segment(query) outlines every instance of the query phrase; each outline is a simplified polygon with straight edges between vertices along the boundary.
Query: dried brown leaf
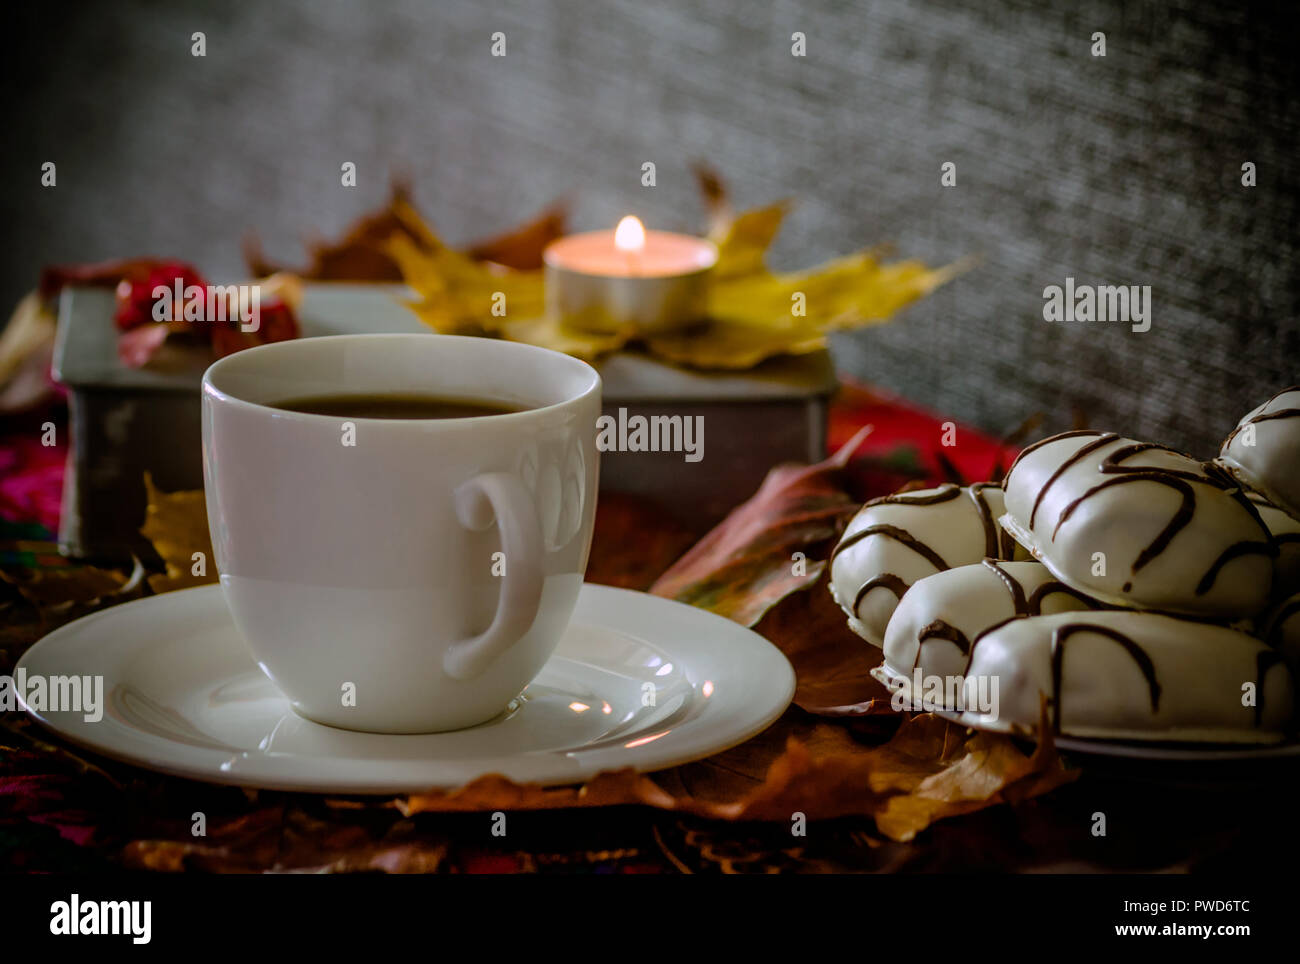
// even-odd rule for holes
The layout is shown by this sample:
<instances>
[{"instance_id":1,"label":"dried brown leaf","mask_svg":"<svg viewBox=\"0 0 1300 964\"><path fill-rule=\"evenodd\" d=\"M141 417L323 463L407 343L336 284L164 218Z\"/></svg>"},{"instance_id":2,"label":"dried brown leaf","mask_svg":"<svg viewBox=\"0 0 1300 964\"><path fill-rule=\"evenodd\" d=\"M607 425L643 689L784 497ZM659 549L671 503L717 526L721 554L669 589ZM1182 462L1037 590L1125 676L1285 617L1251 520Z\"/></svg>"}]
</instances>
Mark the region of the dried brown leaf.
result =
<instances>
[{"instance_id":1,"label":"dried brown leaf","mask_svg":"<svg viewBox=\"0 0 1300 964\"><path fill-rule=\"evenodd\" d=\"M481 241L470 246L465 252L477 260L493 262L516 270L540 270L543 266L542 254L547 245L565 234L568 206L567 202L557 202L530 221L495 237Z\"/></svg>"},{"instance_id":2,"label":"dried brown leaf","mask_svg":"<svg viewBox=\"0 0 1300 964\"><path fill-rule=\"evenodd\" d=\"M825 564L820 559L858 506L846 491L842 474L849 460L870 431L867 426L830 458L813 466L780 466L770 471L756 494L736 509L655 582L650 592L704 608L751 627L774 605L789 594L816 583Z\"/></svg>"},{"instance_id":3,"label":"dried brown leaf","mask_svg":"<svg viewBox=\"0 0 1300 964\"><path fill-rule=\"evenodd\" d=\"M442 837L415 833L408 822L398 822L378 836L360 822L353 823L341 815L327 820L297 807L275 806L228 818L214 817L208 821L206 836L194 838L187 823L173 822L167 833L130 842L122 851L123 864L130 869L169 872L198 871L213 873L290 872L303 873L380 872L391 873L428 873L438 871L445 861L449 846Z\"/></svg>"},{"instance_id":4,"label":"dried brown leaf","mask_svg":"<svg viewBox=\"0 0 1300 964\"><path fill-rule=\"evenodd\" d=\"M871 675L871 670L880 663L883 654L849 629L844 614L829 594L825 572L812 587L792 592L767 611L754 629L784 652L794 669L797 680L794 703L807 712L827 717L855 717L892 714L889 690Z\"/></svg>"},{"instance_id":5,"label":"dried brown leaf","mask_svg":"<svg viewBox=\"0 0 1300 964\"><path fill-rule=\"evenodd\" d=\"M522 809L528 810L636 804L718 820L787 822L797 812L814 821L856 815L874 817L882 834L896 841L908 841L934 821L1041 794L1073 779L1076 773L1063 768L1048 735L1032 755L1025 755L1008 736L969 732L933 715L926 714L905 720L892 740L876 748L857 743L844 726L821 722L802 735L789 737L782 751L768 762L761 782L754 783L724 764L732 750L706 760L729 778L725 793L697 779L685 794L677 770L651 777L624 770L601 774L580 787L543 788L533 785L518 785L498 775L483 777L458 790L414 795L395 803L404 814Z\"/></svg>"},{"instance_id":6,"label":"dried brown leaf","mask_svg":"<svg viewBox=\"0 0 1300 964\"><path fill-rule=\"evenodd\" d=\"M734 217L727 189L719 173L711 166L703 162L698 162L692 166L705 206L708 226L706 232L709 237L718 238L724 237Z\"/></svg>"},{"instance_id":7,"label":"dried brown leaf","mask_svg":"<svg viewBox=\"0 0 1300 964\"><path fill-rule=\"evenodd\" d=\"M390 282L403 280L402 269L387 247L394 236L402 236L418 245L424 242L405 211L415 211L410 186L398 180L392 185L390 197L384 206L359 218L336 241L316 240L308 245L309 262L301 269L288 268L266 258L256 237L249 235L244 244L245 261L254 276L263 276L286 270L311 280ZM567 204L557 203L529 221L500 235L472 244L465 252L473 260L494 262L517 270L536 270L542 266L541 253L547 244L564 233L567 216Z\"/></svg>"},{"instance_id":8,"label":"dried brown leaf","mask_svg":"<svg viewBox=\"0 0 1300 964\"><path fill-rule=\"evenodd\" d=\"M696 539L698 533L666 518L662 509L650 500L618 492L605 492L600 494L597 506L594 532L586 574L586 581L642 591L646 590Z\"/></svg>"}]
</instances>

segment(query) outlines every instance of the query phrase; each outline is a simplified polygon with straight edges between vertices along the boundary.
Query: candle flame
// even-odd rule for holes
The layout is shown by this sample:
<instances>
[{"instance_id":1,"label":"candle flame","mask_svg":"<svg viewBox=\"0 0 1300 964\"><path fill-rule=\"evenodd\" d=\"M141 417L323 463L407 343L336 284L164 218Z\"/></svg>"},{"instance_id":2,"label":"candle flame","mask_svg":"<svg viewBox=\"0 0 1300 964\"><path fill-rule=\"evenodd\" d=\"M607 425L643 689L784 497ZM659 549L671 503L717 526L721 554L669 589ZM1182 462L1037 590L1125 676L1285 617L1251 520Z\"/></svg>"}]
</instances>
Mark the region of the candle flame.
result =
<instances>
[{"instance_id":1,"label":"candle flame","mask_svg":"<svg viewBox=\"0 0 1300 964\"><path fill-rule=\"evenodd\" d=\"M614 242L618 250L630 253L640 252L645 246L645 230L641 221L635 216L629 215L622 218L616 227Z\"/></svg>"}]
</instances>

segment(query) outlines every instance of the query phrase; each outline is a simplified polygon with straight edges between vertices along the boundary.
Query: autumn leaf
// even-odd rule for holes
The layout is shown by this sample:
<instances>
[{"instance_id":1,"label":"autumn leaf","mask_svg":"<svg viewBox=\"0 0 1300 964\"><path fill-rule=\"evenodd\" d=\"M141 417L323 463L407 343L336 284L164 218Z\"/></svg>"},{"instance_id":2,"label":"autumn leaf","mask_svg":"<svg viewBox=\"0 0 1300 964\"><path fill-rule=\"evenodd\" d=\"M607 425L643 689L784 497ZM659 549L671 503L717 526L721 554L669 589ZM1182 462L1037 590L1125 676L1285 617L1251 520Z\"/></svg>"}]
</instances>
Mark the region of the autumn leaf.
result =
<instances>
[{"instance_id":1,"label":"autumn leaf","mask_svg":"<svg viewBox=\"0 0 1300 964\"><path fill-rule=\"evenodd\" d=\"M7 322L0 330L0 416L34 408L54 394L49 373L57 329L56 312L33 290L19 301Z\"/></svg>"},{"instance_id":2,"label":"autumn leaf","mask_svg":"<svg viewBox=\"0 0 1300 964\"><path fill-rule=\"evenodd\" d=\"M726 185L718 171L705 162L695 162L692 167L706 212L708 228L706 232L707 236L716 240L724 236L735 216Z\"/></svg>"},{"instance_id":3,"label":"autumn leaf","mask_svg":"<svg viewBox=\"0 0 1300 964\"><path fill-rule=\"evenodd\" d=\"M1003 802L1015 803L1045 793L1077 778L1079 771L1066 768L1055 751L1045 711L1038 731L1044 735L1031 755L1027 755L1006 735L978 732L961 735L962 727L926 713L906 723L895 739L881 749L874 778L875 786L887 785L905 791L889 798L885 806L874 814L879 831L894 840L908 841L936 820L966 814Z\"/></svg>"},{"instance_id":4,"label":"autumn leaf","mask_svg":"<svg viewBox=\"0 0 1300 964\"><path fill-rule=\"evenodd\" d=\"M532 220L505 233L473 244L465 250L475 260L492 262L517 270L540 270L543 266L542 253L547 245L564 235L567 221L567 202L557 202Z\"/></svg>"},{"instance_id":5,"label":"autumn leaf","mask_svg":"<svg viewBox=\"0 0 1300 964\"><path fill-rule=\"evenodd\" d=\"M778 328L764 325L718 322L694 329L649 337L647 344L652 353L668 361L685 366L719 370L746 370L776 355L802 355L823 349L826 345L825 334L804 326Z\"/></svg>"},{"instance_id":6,"label":"autumn leaf","mask_svg":"<svg viewBox=\"0 0 1300 964\"><path fill-rule=\"evenodd\" d=\"M287 271L310 280L395 282L403 280L402 269L386 246L394 236L402 236L419 245L424 238L413 228L407 209L415 210L409 185L397 180L392 186L390 197L384 206L359 218L336 241L317 240L308 245L309 262L301 268L293 269L265 258L256 236L250 236L244 243L245 261L254 277ZM567 218L567 204L557 202L532 220L497 236L472 244L465 253L476 261L491 261L517 270L536 270L542 266L541 252L549 242L563 235Z\"/></svg>"},{"instance_id":7,"label":"autumn leaf","mask_svg":"<svg viewBox=\"0 0 1300 964\"><path fill-rule=\"evenodd\" d=\"M870 253L864 252L834 261L811 271L785 275L757 272L744 273L729 281L720 279L711 287L709 303L710 324L700 328L650 337L647 344L654 353L671 361L703 368L747 369L776 354L803 354L825 348L828 333L886 320L913 300L923 297L967 267L965 261L936 271L915 260L883 264ZM793 314L791 308L799 300L807 307L804 315Z\"/></svg>"},{"instance_id":8,"label":"autumn leaf","mask_svg":"<svg viewBox=\"0 0 1300 964\"><path fill-rule=\"evenodd\" d=\"M121 573L89 566L62 569L32 570L19 573L0 572L0 577L18 590L22 596L42 608L68 603L89 604L119 591L128 580Z\"/></svg>"},{"instance_id":9,"label":"autumn leaf","mask_svg":"<svg viewBox=\"0 0 1300 964\"><path fill-rule=\"evenodd\" d=\"M1032 755L1022 752L1008 736L974 733L933 715L924 714L904 721L891 741L874 748L857 743L844 726L822 722L803 735L789 737L781 753L768 761L761 781L732 780L723 794L696 780L689 794L669 790L681 768L650 776L626 770L603 773L579 787L548 788L516 784L498 775L484 776L459 789L413 795L394 802L404 815L432 812L531 810L636 804L713 819L736 821L789 821L791 813L801 812L811 821L858 815L874 817L881 833L896 841L908 841L934 822L1006 802L1018 802L1054 789L1078 775L1063 766L1051 742L1050 728ZM729 772L728 757L744 750L747 744L705 760L721 772Z\"/></svg>"},{"instance_id":10,"label":"autumn leaf","mask_svg":"<svg viewBox=\"0 0 1300 964\"><path fill-rule=\"evenodd\" d=\"M859 506L847 492L840 477L849 460L871 430L868 425L827 460L812 466L780 466L770 471L756 494L737 508L656 581L650 592L706 609L752 627L775 604L791 593L815 584L825 564L821 557Z\"/></svg>"},{"instance_id":11,"label":"autumn leaf","mask_svg":"<svg viewBox=\"0 0 1300 964\"><path fill-rule=\"evenodd\" d=\"M129 869L174 872L245 873L271 871L330 873L379 871L387 873L435 873L447 858L448 842L442 837L416 833L399 822L377 837L361 824L327 820L296 806L274 806L227 818L215 817L208 822L205 835L195 838L188 819L173 822L170 834L131 841L122 851L123 864Z\"/></svg>"},{"instance_id":12,"label":"autumn leaf","mask_svg":"<svg viewBox=\"0 0 1300 964\"><path fill-rule=\"evenodd\" d=\"M790 662L796 674L795 704L805 711L819 716L849 718L893 714L890 691L870 674L881 663L883 652L867 643L849 629L844 614L829 594L824 566L821 578L811 587L790 593L766 612L753 629L780 649Z\"/></svg>"},{"instance_id":13,"label":"autumn leaf","mask_svg":"<svg viewBox=\"0 0 1300 964\"><path fill-rule=\"evenodd\" d=\"M130 572L79 565L54 566L9 564L0 569L0 673L10 673L14 665L31 644L66 623L118 603L138 598L146 593L147 585L144 566L136 559ZM51 543L47 550L52 553L57 551Z\"/></svg>"},{"instance_id":14,"label":"autumn leaf","mask_svg":"<svg viewBox=\"0 0 1300 964\"><path fill-rule=\"evenodd\" d=\"M544 315L544 285L541 271L513 271L491 263L481 262L444 244L410 204L399 201L394 206L394 213L404 230L389 239L385 249L400 267L407 284L419 293L419 298L406 303L424 322L441 334L489 334L497 332L512 319L535 319ZM493 309L504 296L505 314L494 314Z\"/></svg>"},{"instance_id":15,"label":"autumn leaf","mask_svg":"<svg viewBox=\"0 0 1300 964\"><path fill-rule=\"evenodd\" d=\"M718 247L718 260L714 270L714 280L720 282L757 274L763 274L766 255L790 208L790 202L784 201L740 213L728 223L714 225L712 238Z\"/></svg>"},{"instance_id":16,"label":"autumn leaf","mask_svg":"<svg viewBox=\"0 0 1300 964\"><path fill-rule=\"evenodd\" d=\"M585 576L586 581L640 591L644 591L694 543L699 533L665 516L661 506L649 499L618 492L602 492L598 499L593 537Z\"/></svg>"},{"instance_id":17,"label":"autumn leaf","mask_svg":"<svg viewBox=\"0 0 1300 964\"><path fill-rule=\"evenodd\" d=\"M269 260L263 255L260 242L255 235L249 235L244 243L244 257L252 276L263 276L286 271L311 280L342 280L384 282L400 281L402 276L399 268L385 252L383 246L392 234L403 229L393 212L393 206L400 200L409 198L409 188L400 181L392 185L390 199L384 207L364 215L347 228L341 237L333 241L315 240L308 245L308 261L306 265L296 268Z\"/></svg>"},{"instance_id":18,"label":"autumn leaf","mask_svg":"<svg viewBox=\"0 0 1300 964\"><path fill-rule=\"evenodd\" d=\"M515 259L529 270L511 270L475 259L485 250L482 246L460 253L441 241L405 198L396 198L390 208L400 230L391 235L385 248L419 297L407 305L427 324L440 333L492 335L551 348L593 361L621 348L640 347L669 362L706 370L748 369L773 356L805 354L825 348L830 332L886 321L900 309L966 269L965 261L936 270L916 261L882 262L879 249L858 252L803 271L778 274L766 268L766 255L791 205L783 201L734 215L721 178L711 169L697 165L696 172L708 212L709 236L718 246L718 260L711 274L706 320L683 331L652 335L629 329L611 334L581 331L547 315L541 264ZM530 240L545 237L545 228L533 227L521 233ZM500 249L513 250L517 240L501 243Z\"/></svg>"},{"instance_id":19,"label":"autumn leaf","mask_svg":"<svg viewBox=\"0 0 1300 964\"><path fill-rule=\"evenodd\" d=\"M605 333L583 331L562 325L558 321L543 314L538 316L522 319L504 318L491 329L508 340L543 346L588 361L593 361L625 346L631 341L634 333L629 330Z\"/></svg>"},{"instance_id":20,"label":"autumn leaf","mask_svg":"<svg viewBox=\"0 0 1300 964\"><path fill-rule=\"evenodd\" d=\"M6 583L34 608L39 629L45 633L59 625L107 606L139 597L144 592L145 570L138 559L133 561L133 569L128 573L89 566L71 566L62 569L0 570L0 581Z\"/></svg>"},{"instance_id":21,"label":"autumn leaf","mask_svg":"<svg viewBox=\"0 0 1300 964\"><path fill-rule=\"evenodd\" d=\"M204 493L200 490L165 493L156 488L150 474L144 476L146 492L146 518L140 531L151 543L165 565L167 572L150 576L148 582L153 591L159 593L217 582L218 578L207 521ZM196 562L195 553L203 553L201 574L195 574Z\"/></svg>"}]
</instances>

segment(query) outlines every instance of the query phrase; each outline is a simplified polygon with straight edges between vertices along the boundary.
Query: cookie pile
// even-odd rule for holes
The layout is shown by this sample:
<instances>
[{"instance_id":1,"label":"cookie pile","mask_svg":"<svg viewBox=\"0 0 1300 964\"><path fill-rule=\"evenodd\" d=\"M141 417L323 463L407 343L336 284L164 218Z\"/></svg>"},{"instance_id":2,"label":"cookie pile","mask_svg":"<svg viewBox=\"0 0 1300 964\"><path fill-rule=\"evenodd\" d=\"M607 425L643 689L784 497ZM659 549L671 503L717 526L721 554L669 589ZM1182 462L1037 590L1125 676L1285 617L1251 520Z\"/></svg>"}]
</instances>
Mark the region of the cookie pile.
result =
<instances>
[{"instance_id":1,"label":"cookie pile","mask_svg":"<svg viewBox=\"0 0 1300 964\"><path fill-rule=\"evenodd\" d=\"M971 722L1004 729L1031 729L1038 724L1044 699L1055 731L1076 737L1194 742L1263 742L1281 740L1291 731L1300 665L1300 391L1300 386L1279 393L1241 420L1213 461L1200 461L1164 447L1107 432L1073 431L1037 442L1023 451L1002 482L905 492L865 503L830 557L830 590L857 634L885 651L881 677L913 697L920 682L940 679L938 706L967 711ZM977 692L995 699L974 709L963 696Z\"/></svg>"}]
</instances>

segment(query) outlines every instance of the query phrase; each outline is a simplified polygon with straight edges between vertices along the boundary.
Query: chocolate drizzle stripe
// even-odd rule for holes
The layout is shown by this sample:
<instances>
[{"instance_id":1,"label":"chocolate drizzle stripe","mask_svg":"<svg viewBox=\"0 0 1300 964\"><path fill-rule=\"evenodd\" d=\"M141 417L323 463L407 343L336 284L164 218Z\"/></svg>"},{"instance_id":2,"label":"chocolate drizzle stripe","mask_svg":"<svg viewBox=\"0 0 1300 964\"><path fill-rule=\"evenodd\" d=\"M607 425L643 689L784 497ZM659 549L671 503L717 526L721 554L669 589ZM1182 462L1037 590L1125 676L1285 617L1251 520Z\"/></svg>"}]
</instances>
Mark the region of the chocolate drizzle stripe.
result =
<instances>
[{"instance_id":1,"label":"chocolate drizzle stripe","mask_svg":"<svg viewBox=\"0 0 1300 964\"><path fill-rule=\"evenodd\" d=\"M1009 624L1025 617L1013 615L994 624L976 635L972 642L968 657L963 673L968 674L971 668L977 647L988 636ZM1090 623L1067 624L1075 628L1090 629L1094 628ZM1104 627L1098 627L1098 631L1105 633L1110 632ZM1190 620L1186 617L1174 616L1188 621L1201 622L1198 620ZM1169 615L1160 612L1159 615Z\"/></svg>"},{"instance_id":2,"label":"chocolate drizzle stripe","mask_svg":"<svg viewBox=\"0 0 1300 964\"><path fill-rule=\"evenodd\" d=\"M1141 671L1149 689L1152 713L1158 712L1161 687L1157 680L1153 661L1141 646L1124 634L1107 627L1082 623L1071 623L1056 628L1053 632L1051 643L1052 701L1053 723L1054 732L1060 733L1062 714L1062 678L1066 641L1077 633L1088 632L1103 636L1120 644L1133 659Z\"/></svg>"},{"instance_id":3,"label":"chocolate drizzle stripe","mask_svg":"<svg viewBox=\"0 0 1300 964\"><path fill-rule=\"evenodd\" d=\"M1148 466L1125 466L1120 463L1134 455L1147 451L1162 451L1182 454L1155 443L1132 443L1110 453L1101 463L1098 471L1115 477L1103 480L1064 507L1058 517L1051 537L1054 541L1061 527L1080 505L1095 494L1118 485L1142 481L1152 482L1174 490L1181 495L1181 503L1169 522L1152 543L1142 550L1132 564L1131 571L1135 574L1165 550L1178 532L1188 525L1195 514L1196 498L1191 482L1207 484L1231 493L1238 502L1243 505L1267 535L1268 531L1255 508L1227 474L1214 467L1203 473ZM1276 547L1270 538L1267 542L1243 541L1228 547L1211 566L1198 585L1196 595L1202 595L1211 588L1222 566L1235 557L1252 554L1277 555Z\"/></svg>"},{"instance_id":4,"label":"chocolate drizzle stripe","mask_svg":"<svg viewBox=\"0 0 1300 964\"><path fill-rule=\"evenodd\" d=\"M890 505L924 506L945 503L960 496L960 487L952 484L944 484L939 491L916 499L907 499L908 492L879 497L864 504L861 511L875 506ZM838 554L874 532L870 530L876 527L869 527L846 536L833 549L827 564L833 563Z\"/></svg>"},{"instance_id":5,"label":"chocolate drizzle stripe","mask_svg":"<svg viewBox=\"0 0 1300 964\"><path fill-rule=\"evenodd\" d=\"M874 589L883 587L889 589L899 601L910 587L906 582L896 575L891 573L882 573L863 584L856 594L853 603L852 611L857 617L859 607L866 595Z\"/></svg>"},{"instance_id":6,"label":"chocolate drizzle stripe","mask_svg":"<svg viewBox=\"0 0 1300 964\"><path fill-rule=\"evenodd\" d=\"M986 488L998 488L990 483L980 483L970 487L968 491L975 505L978 517L984 530L985 544L984 556L997 557L999 549L998 536L999 530L996 522L993 517L991 508L988 504L983 494Z\"/></svg>"},{"instance_id":7,"label":"chocolate drizzle stripe","mask_svg":"<svg viewBox=\"0 0 1300 964\"><path fill-rule=\"evenodd\" d=\"M1264 412L1252 418L1238 423L1223 442L1220 452L1224 452L1240 432L1248 425L1280 418L1292 418L1300 416L1300 409L1284 409L1276 412ZM1290 386L1274 394L1260 407L1265 408L1279 397L1292 392L1300 392L1300 386Z\"/></svg>"},{"instance_id":8,"label":"chocolate drizzle stripe","mask_svg":"<svg viewBox=\"0 0 1300 964\"><path fill-rule=\"evenodd\" d=\"M1199 582L1195 590L1196 595L1204 595L1213 585L1220 571L1226 563L1243 556L1260 554L1274 557L1278 554L1275 543L1265 544L1250 542L1238 542L1225 549L1214 562Z\"/></svg>"},{"instance_id":9,"label":"chocolate drizzle stripe","mask_svg":"<svg viewBox=\"0 0 1300 964\"><path fill-rule=\"evenodd\" d=\"M1003 485L1020 462L1028 455L1036 451L1047 444L1067 438L1089 436L1099 436L1105 433L1096 430L1080 429L1058 434L1038 441L1029 445L1022 449L1006 472Z\"/></svg>"},{"instance_id":10,"label":"chocolate drizzle stripe","mask_svg":"<svg viewBox=\"0 0 1300 964\"><path fill-rule=\"evenodd\" d=\"M964 670L969 672L974 646L985 636L1013 621L1029 616L1042 615L1042 605L1045 599L1057 593L1067 594L1079 600L1093 610L1102 608L1102 604L1056 579L1042 583L1027 598L1023 584L1004 569L996 559L984 558L981 564L998 576L1011 596L1014 614L999 621L977 633L973 641L961 651L969 656ZM949 625L938 620L920 632L925 635L935 624ZM923 641L922 636L918 636L918 660L919 656L919 643Z\"/></svg>"},{"instance_id":11,"label":"chocolate drizzle stripe","mask_svg":"<svg viewBox=\"0 0 1300 964\"><path fill-rule=\"evenodd\" d=\"M1011 597L1014 611L1018 615L1029 615L1030 613L1024 587L994 560L986 557L981 563L986 568L993 572L1001 580Z\"/></svg>"},{"instance_id":12,"label":"chocolate drizzle stripe","mask_svg":"<svg viewBox=\"0 0 1300 964\"><path fill-rule=\"evenodd\" d=\"M1205 467L1208 474L1221 482L1222 486L1248 513L1256 522L1264 536L1273 539L1272 532L1259 511L1259 506L1263 505L1286 513L1263 496L1258 496L1260 501L1256 501L1256 493L1243 487L1233 475L1221 466L1214 463L1206 463Z\"/></svg>"},{"instance_id":13,"label":"chocolate drizzle stripe","mask_svg":"<svg viewBox=\"0 0 1300 964\"><path fill-rule=\"evenodd\" d=\"M1018 545L1010 533L1005 530L1000 528L1000 558L1010 560L1014 558L1017 545Z\"/></svg>"},{"instance_id":14,"label":"chocolate drizzle stripe","mask_svg":"<svg viewBox=\"0 0 1300 964\"><path fill-rule=\"evenodd\" d=\"M1149 690L1152 713L1158 712L1161 691L1153 661L1137 642L1124 634L1105 626L1086 623L1070 623L1054 628L1051 642L1052 704L1054 733L1061 733L1061 689L1063 681L1063 665L1066 640L1075 633L1092 632L1117 642L1127 651L1143 674ZM1264 683L1267 672L1274 666L1285 661L1275 649L1260 650L1256 656L1256 702L1254 720L1256 726L1262 725L1264 706ZM969 675L978 645L993 632L1023 617L1012 616L997 623L977 635L969 647L962 675ZM1300 596L1285 604L1275 615L1269 640L1265 641L1267 645L1273 646L1272 638L1280 633L1281 624L1287 617L1300 611ZM1156 614L1203 626L1205 621L1176 614L1158 613Z\"/></svg>"},{"instance_id":15,"label":"chocolate drizzle stripe","mask_svg":"<svg viewBox=\"0 0 1300 964\"><path fill-rule=\"evenodd\" d=\"M1272 402L1283 395L1293 392L1300 392L1300 385L1293 385L1280 390L1268 399L1264 404L1265 407Z\"/></svg>"},{"instance_id":16,"label":"chocolate drizzle stripe","mask_svg":"<svg viewBox=\"0 0 1300 964\"><path fill-rule=\"evenodd\" d=\"M1103 604L1055 578L1041 584L1027 597L1023 584L1003 568L997 561L987 558L981 561L984 566L997 574L1011 595L1016 617L1023 616L1042 615L1042 605L1045 599L1056 594L1068 595L1082 602L1093 610L1101 608Z\"/></svg>"},{"instance_id":17,"label":"chocolate drizzle stripe","mask_svg":"<svg viewBox=\"0 0 1300 964\"><path fill-rule=\"evenodd\" d=\"M918 634L917 641L918 645L913 665L914 670L919 664L921 646L930 639L941 639L955 644L963 655L967 655L971 649L971 642L961 630L940 619L936 619L921 630Z\"/></svg>"},{"instance_id":18,"label":"chocolate drizzle stripe","mask_svg":"<svg viewBox=\"0 0 1300 964\"><path fill-rule=\"evenodd\" d=\"M1198 462L1198 471L1188 471L1150 466L1129 467L1120 464L1134 455L1149 451L1169 453L1194 462L1191 456L1160 444L1149 442L1134 442L1114 450L1103 459L1100 469L1103 473L1134 471L1158 471L1171 477L1200 482L1208 482L1222 488L1229 488L1236 485L1230 479L1208 473L1204 464Z\"/></svg>"},{"instance_id":19,"label":"chocolate drizzle stripe","mask_svg":"<svg viewBox=\"0 0 1300 964\"><path fill-rule=\"evenodd\" d=\"M978 633L972 641L967 654L967 660L963 670L963 676L968 674L972 664L976 648L981 641L995 631L1021 618L1019 615L1013 615L997 622Z\"/></svg>"},{"instance_id":20,"label":"chocolate drizzle stripe","mask_svg":"<svg viewBox=\"0 0 1300 964\"><path fill-rule=\"evenodd\" d=\"M1064 507L1058 518L1051 537L1054 542L1061 527L1085 500L1106 489L1135 482L1146 481L1166 486L1180 493L1182 500L1179 508L1155 540L1141 551L1132 565L1132 572L1136 573L1164 550L1176 534L1184 528L1193 517L1195 509L1195 496L1189 484L1180 478L1170 478L1158 470L1148 471L1135 470L1125 475L1104 480Z\"/></svg>"},{"instance_id":21,"label":"chocolate drizzle stripe","mask_svg":"<svg viewBox=\"0 0 1300 964\"><path fill-rule=\"evenodd\" d=\"M866 536L863 531L859 531L846 536L835 546L828 559L828 566L832 565L836 559L841 553L854 545Z\"/></svg>"},{"instance_id":22,"label":"chocolate drizzle stripe","mask_svg":"<svg viewBox=\"0 0 1300 964\"><path fill-rule=\"evenodd\" d=\"M1072 456L1062 462L1042 486L1033 504L1028 522L1028 528L1033 528L1037 512L1044 497L1049 489L1064 473L1077 464L1093 452L1121 438L1115 433L1106 433L1079 448Z\"/></svg>"},{"instance_id":23,"label":"chocolate drizzle stripe","mask_svg":"<svg viewBox=\"0 0 1300 964\"><path fill-rule=\"evenodd\" d=\"M938 487L938 491L924 495L915 495L907 492L891 494L874 498L864 503L863 509L881 505L927 505L940 504L951 500L960 496L960 487L952 483L945 483Z\"/></svg>"},{"instance_id":24,"label":"chocolate drizzle stripe","mask_svg":"<svg viewBox=\"0 0 1300 964\"><path fill-rule=\"evenodd\" d=\"M1041 615L1043 603L1048 597L1058 594L1068 595L1082 602L1091 609L1095 610L1103 608L1103 604L1096 600L1058 580L1051 580L1039 586L1030 596L1028 600L1028 607L1032 615Z\"/></svg>"},{"instance_id":25,"label":"chocolate drizzle stripe","mask_svg":"<svg viewBox=\"0 0 1300 964\"><path fill-rule=\"evenodd\" d=\"M929 546L922 542L905 529L891 524L880 523L865 528L844 539L832 554L831 559L832 563L837 554L855 543L873 535L881 535L899 542L919 554L941 572L951 567Z\"/></svg>"},{"instance_id":26,"label":"chocolate drizzle stripe","mask_svg":"<svg viewBox=\"0 0 1300 964\"><path fill-rule=\"evenodd\" d=\"M1300 415L1300 409L1282 409L1274 412L1262 413L1250 420L1249 424L1257 424L1262 422L1276 420L1286 418L1294 418Z\"/></svg>"}]
</instances>

